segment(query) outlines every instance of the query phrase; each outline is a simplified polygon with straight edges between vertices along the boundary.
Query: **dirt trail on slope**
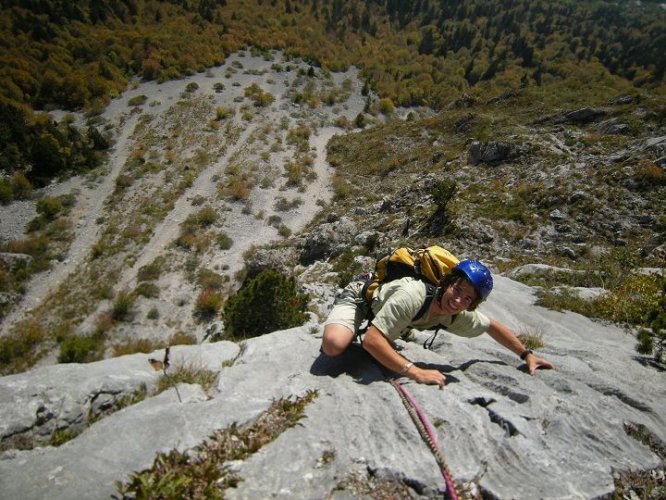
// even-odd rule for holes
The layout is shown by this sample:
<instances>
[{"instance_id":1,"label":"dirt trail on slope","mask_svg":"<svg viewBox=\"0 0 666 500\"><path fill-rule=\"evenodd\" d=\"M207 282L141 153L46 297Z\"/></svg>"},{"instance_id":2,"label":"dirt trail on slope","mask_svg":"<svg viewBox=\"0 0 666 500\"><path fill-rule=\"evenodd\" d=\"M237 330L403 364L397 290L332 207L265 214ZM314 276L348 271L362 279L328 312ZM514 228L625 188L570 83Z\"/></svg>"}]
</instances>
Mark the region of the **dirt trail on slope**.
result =
<instances>
[{"instance_id":1,"label":"dirt trail on slope","mask_svg":"<svg viewBox=\"0 0 666 500\"><path fill-rule=\"evenodd\" d=\"M322 88L346 85L353 90L338 108L295 106L288 95L310 83L302 78L304 64L280 71L275 69L270 61L241 54L230 57L224 65L186 79L159 85L153 82L137 85L109 105L102 116L117 130L116 142L108 161L109 172L94 184L78 177L50 187L44 193L51 195L75 193L77 202L70 216L76 235L65 259L54 263L51 270L35 276L27 285L23 300L3 320L1 331L5 333L61 286L70 274L81 271L94 244L98 240L107 208L105 202L114 191L117 179L132 151L137 147L135 129L145 116L162 117L183 103L184 89L188 84L197 83L197 94L209 96L213 106L236 107L234 122L241 131L235 142L201 171L192 184L175 202L172 210L153 228L151 237L131 266L124 269L114 289L132 289L136 284L137 271L173 246L182 222L198 208L191 200L198 198L219 205L218 184L225 176L225 170L232 161L243 165L262 164L275 177L270 185L252 188L247 203L230 203L224 208L219 231L224 231L233 241L232 249L207 252L200 265L213 269L225 269L230 276L243 267L243 253L254 245L262 245L280 238L275 225L267 223L268 216L276 217L293 232L301 230L331 197L330 176L331 168L326 161L326 145L332 134L343 132L332 124L336 117L345 116L350 122L363 108L365 100L360 94L361 84L354 69L344 74L334 74ZM156 324L147 324L144 320L134 321L131 331L138 335L147 330L171 331L175 329L190 330L195 327L190 314L176 309L170 303L192 295L195 290L175 274L167 284L160 284L164 289L156 303L163 315ZM286 130L297 125L309 127L312 132L308 141L314 175L297 190L285 189L284 180L280 180L282 164L293 160L292 146L285 142ZM253 82L276 98L270 108L262 109L249 119L245 115L250 108L235 104L245 100L244 91ZM267 130L275 137L268 164L257 159L270 151L261 152L261 137ZM130 98L144 95L148 104L140 114L126 105ZM277 212L275 205L279 197L293 203L290 209ZM217 92L213 87L216 82L224 82L225 92ZM144 313L151 305L141 304ZM273 153L275 142L282 145ZM6 217L0 217L0 224L5 223Z\"/></svg>"},{"instance_id":2,"label":"dirt trail on slope","mask_svg":"<svg viewBox=\"0 0 666 500\"><path fill-rule=\"evenodd\" d=\"M24 318L26 313L41 303L48 295L56 290L67 276L76 271L84 262L98 236L100 227L96 222L103 212L104 202L114 189L116 179L127 157L129 140L138 119L134 116L127 121L122 129L108 161L111 170L96 186L88 187L82 178L76 178L57 186L53 186L45 190L51 196L73 192L79 192L76 204L70 216L75 229L75 237L71 244L66 259L61 262L55 262L50 270L36 275L27 284L25 293L21 300L4 319L2 325L3 333L7 332L12 325Z\"/></svg>"}]
</instances>

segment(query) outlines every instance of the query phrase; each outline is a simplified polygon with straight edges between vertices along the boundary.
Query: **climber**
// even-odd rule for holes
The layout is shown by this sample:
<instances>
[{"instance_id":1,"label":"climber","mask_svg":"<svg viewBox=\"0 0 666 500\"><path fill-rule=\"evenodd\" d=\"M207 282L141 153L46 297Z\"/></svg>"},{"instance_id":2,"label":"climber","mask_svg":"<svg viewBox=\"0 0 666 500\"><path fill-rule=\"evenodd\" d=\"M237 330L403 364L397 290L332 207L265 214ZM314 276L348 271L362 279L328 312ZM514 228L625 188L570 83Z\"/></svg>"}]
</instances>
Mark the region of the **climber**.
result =
<instances>
[{"instance_id":1,"label":"climber","mask_svg":"<svg viewBox=\"0 0 666 500\"><path fill-rule=\"evenodd\" d=\"M431 302L425 311L419 311L428 299L427 285L420 279L408 276L383 283L374 292L370 305L363 296L364 281L352 281L337 295L334 306L325 322L321 350L327 356L338 356L350 345L370 311L371 319L362 341L363 348L384 367L419 383L444 386L446 377L438 370L421 368L405 358L394 347L394 341L411 328L426 330L438 327L463 337L476 337L486 332L497 342L519 356L526 363L528 374L533 375L538 368L555 368L552 363L537 356L521 342L508 327L476 310L477 306L490 295L493 285L491 273L485 265L475 260L462 260L442 278L435 290Z\"/></svg>"}]
</instances>

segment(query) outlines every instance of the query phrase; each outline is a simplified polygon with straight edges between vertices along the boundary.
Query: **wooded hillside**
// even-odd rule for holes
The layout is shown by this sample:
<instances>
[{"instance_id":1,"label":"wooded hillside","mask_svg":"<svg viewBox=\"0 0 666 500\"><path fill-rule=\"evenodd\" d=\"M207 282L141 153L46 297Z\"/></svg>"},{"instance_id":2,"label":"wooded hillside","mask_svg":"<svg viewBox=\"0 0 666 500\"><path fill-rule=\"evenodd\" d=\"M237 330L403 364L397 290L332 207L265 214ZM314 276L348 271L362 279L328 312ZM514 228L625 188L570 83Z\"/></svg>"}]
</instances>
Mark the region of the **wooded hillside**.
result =
<instances>
[{"instance_id":1,"label":"wooded hillside","mask_svg":"<svg viewBox=\"0 0 666 500\"><path fill-rule=\"evenodd\" d=\"M5 173L24 172L32 183L41 184L63 171L87 169L97 164L98 152L109 145L93 124L83 138L67 124L56 125L31 110L86 109L92 114L124 89L131 78L165 81L221 64L227 55L242 47L277 48L333 70L356 64L379 95L397 105L424 105L438 110L464 96L487 96L530 85L544 87L551 94L564 87L594 94L594 89L629 84L664 93L666 11L656 2L481 0L466 1L336 0L329 2L314 0L77 0L2 0L0 22L0 167ZM12 199L11 186L5 182L2 199Z\"/></svg>"}]
</instances>

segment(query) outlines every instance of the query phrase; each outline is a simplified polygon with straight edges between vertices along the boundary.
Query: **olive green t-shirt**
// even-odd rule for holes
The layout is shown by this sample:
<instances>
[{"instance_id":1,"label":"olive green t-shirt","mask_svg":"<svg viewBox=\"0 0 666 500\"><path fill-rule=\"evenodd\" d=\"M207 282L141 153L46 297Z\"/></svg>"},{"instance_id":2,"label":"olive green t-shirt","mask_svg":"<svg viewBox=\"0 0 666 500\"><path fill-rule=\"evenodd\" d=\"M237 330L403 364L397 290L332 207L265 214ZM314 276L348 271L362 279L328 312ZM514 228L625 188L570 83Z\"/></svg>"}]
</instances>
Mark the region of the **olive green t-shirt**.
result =
<instances>
[{"instance_id":1,"label":"olive green t-shirt","mask_svg":"<svg viewBox=\"0 0 666 500\"><path fill-rule=\"evenodd\" d=\"M422 281L408 277L385 283L375 291L372 302L374 317L371 323L392 341L398 339L403 331L412 327L421 330L434 329L439 325L454 334L465 337L475 337L487 332L490 325L490 319L485 315L477 311L464 311L456 315L453 322L453 316L447 315L434 315L429 317L429 311L420 318L413 321L414 316L418 313L426 298L426 286Z\"/></svg>"}]
</instances>

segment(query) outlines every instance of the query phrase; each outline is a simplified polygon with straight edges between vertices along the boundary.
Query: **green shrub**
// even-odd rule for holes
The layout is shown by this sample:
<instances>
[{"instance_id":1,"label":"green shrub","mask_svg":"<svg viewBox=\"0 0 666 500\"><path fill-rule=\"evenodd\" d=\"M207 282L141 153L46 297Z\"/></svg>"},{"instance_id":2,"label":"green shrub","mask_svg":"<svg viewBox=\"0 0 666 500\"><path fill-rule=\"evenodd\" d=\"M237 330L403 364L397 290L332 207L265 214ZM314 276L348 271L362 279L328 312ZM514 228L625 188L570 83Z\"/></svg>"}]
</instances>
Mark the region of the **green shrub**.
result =
<instances>
[{"instance_id":1,"label":"green shrub","mask_svg":"<svg viewBox=\"0 0 666 500\"><path fill-rule=\"evenodd\" d=\"M193 345L197 344L197 340L196 336L181 331L177 331L169 337L167 342L169 346L178 345Z\"/></svg>"},{"instance_id":2,"label":"green shrub","mask_svg":"<svg viewBox=\"0 0 666 500\"><path fill-rule=\"evenodd\" d=\"M233 245L233 241L231 237L230 237L225 233L223 232L218 234L216 238L217 242L218 245L221 250L226 250L230 249Z\"/></svg>"},{"instance_id":3,"label":"green shrub","mask_svg":"<svg viewBox=\"0 0 666 500\"><path fill-rule=\"evenodd\" d=\"M116 178L115 183L116 187L116 191L121 191L131 186L133 182L132 178L128 175L124 174L121 174Z\"/></svg>"},{"instance_id":4,"label":"green shrub","mask_svg":"<svg viewBox=\"0 0 666 500\"><path fill-rule=\"evenodd\" d=\"M6 205L10 203L14 200L14 193L11 185L9 181L3 178L4 179L0 179L0 204Z\"/></svg>"},{"instance_id":5,"label":"green shrub","mask_svg":"<svg viewBox=\"0 0 666 500\"><path fill-rule=\"evenodd\" d=\"M162 392L171 388L176 384L180 383L191 384L199 384L206 392L211 388L217 377L217 373L192 363L173 366L170 371L168 376L163 376L159 379L157 387L157 393Z\"/></svg>"},{"instance_id":6,"label":"green shrub","mask_svg":"<svg viewBox=\"0 0 666 500\"><path fill-rule=\"evenodd\" d=\"M164 261L164 257L159 257L149 264L142 266L139 270L137 276L137 281L153 281L159 279Z\"/></svg>"},{"instance_id":7,"label":"green shrub","mask_svg":"<svg viewBox=\"0 0 666 500\"><path fill-rule=\"evenodd\" d=\"M32 185L25 175L21 172L15 172L12 176L10 182L13 193L14 199L29 199L31 195L33 189Z\"/></svg>"},{"instance_id":8,"label":"green shrub","mask_svg":"<svg viewBox=\"0 0 666 500\"><path fill-rule=\"evenodd\" d=\"M458 191L458 184L453 180L449 179L445 179L435 183L432 188L431 194L439 212L446 212L449 204L455 197Z\"/></svg>"},{"instance_id":9,"label":"green shrub","mask_svg":"<svg viewBox=\"0 0 666 500\"><path fill-rule=\"evenodd\" d=\"M389 115L393 113L395 111L395 107L393 101L389 98L382 98L379 102L379 109L381 113L385 115Z\"/></svg>"},{"instance_id":10,"label":"green shrub","mask_svg":"<svg viewBox=\"0 0 666 500\"><path fill-rule=\"evenodd\" d=\"M291 229L287 226L283 224L282 224L277 228L278 230L278 234L282 237L284 238L288 238L291 234Z\"/></svg>"},{"instance_id":11,"label":"green shrub","mask_svg":"<svg viewBox=\"0 0 666 500\"><path fill-rule=\"evenodd\" d=\"M25 370L34 364L34 363L40 356L37 351L39 347L46 339L46 333L40 323L30 320L25 320L17 324L8 335L0 337L0 374L7 374Z\"/></svg>"},{"instance_id":12,"label":"green shrub","mask_svg":"<svg viewBox=\"0 0 666 500\"><path fill-rule=\"evenodd\" d=\"M74 429L69 428L67 429L56 429L50 437L49 444L50 446L57 447L73 439L78 436L79 432Z\"/></svg>"},{"instance_id":13,"label":"green shrub","mask_svg":"<svg viewBox=\"0 0 666 500\"><path fill-rule=\"evenodd\" d=\"M208 269L201 269L199 272L198 283L202 288L207 289L214 289L218 290L222 288L226 280L223 276L215 272Z\"/></svg>"},{"instance_id":14,"label":"green shrub","mask_svg":"<svg viewBox=\"0 0 666 500\"><path fill-rule=\"evenodd\" d=\"M219 291L208 288L201 291L196 300L195 307L195 312L199 315L205 317L212 317L218 312L221 307L223 299Z\"/></svg>"},{"instance_id":15,"label":"green shrub","mask_svg":"<svg viewBox=\"0 0 666 500\"><path fill-rule=\"evenodd\" d=\"M102 335L83 336L75 335L71 335L64 338L60 343L60 353L57 360L61 363L85 363L100 360L103 354L104 340Z\"/></svg>"},{"instance_id":16,"label":"green shrub","mask_svg":"<svg viewBox=\"0 0 666 500\"><path fill-rule=\"evenodd\" d=\"M216 119L216 120L220 121L229 118L233 116L235 111L234 108L218 106L215 111Z\"/></svg>"},{"instance_id":17,"label":"green shrub","mask_svg":"<svg viewBox=\"0 0 666 500\"><path fill-rule=\"evenodd\" d=\"M269 332L293 327L304 323L307 318L306 312L308 301L308 296L297 291L294 277L287 277L274 270L264 270L254 278L249 280L243 288L236 294L230 297L225 305L223 314L226 332L237 338L259 336Z\"/></svg>"},{"instance_id":18,"label":"green shrub","mask_svg":"<svg viewBox=\"0 0 666 500\"><path fill-rule=\"evenodd\" d=\"M158 286L153 283L147 282L142 282L137 285L134 291L135 295L144 297L149 298L155 298L159 297L160 290Z\"/></svg>"},{"instance_id":19,"label":"green shrub","mask_svg":"<svg viewBox=\"0 0 666 500\"><path fill-rule=\"evenodd\" d=\"M521 341L526 348L529 349L535 350L543 348L545 345L542 332L534 329L527 329L516 336L521 340Z\"/></svg>"},{"instance_id":20,"label":"green shrub","mask_svg":"<svg viewBox=\"0 0 666 500\"><path fill-rule=\"evenodd\" d=\"M143 95L138 95L128 100L128 105L131 106L139 106L144 104L147 100L147 96Z\"/></svg>"},{"instance_id":21,"label":"green shrub","mask_svg":"<svg viewBox=\"0 0 666 500\"><path fill-rule=\"evenodd\" d=\"M0 204L7 204L15 200L24 199L29 199L33 189L31 183L22 172L15 172L11 178L4 178L0 179Z\"/></svg>"},{"instance_id":22,"label":"green shrub","mask_svg":"<svg viewBox=\"0 0 666 500\"><path fill-rule=\"evenodd\" d=\"M218 215L214 208L210 206L205 206L200 209L196 214L194 220L195 223L200 226L205 227L209 226L213 224L217 221Z\"/></svg>"},{"instance_id":23,"label":"green shrub","mask_svg":"<svg viewBox=\"0 0 666 500\"><path fill-rule=\"evenodd\" d=\"M118 321L124 321L130 318L134 301L134 296L126 290L118 291L113 303L111 313L113 320Z\"/></svg>"},{"instance_id":24,"label":"green shrub","mask_svg":"<svg viewBox=\"0 0 666 500\"><path fill-rule=\"evenodd\" d=\"M250 86L246 87L244 92L245 96L251 99L256 107L266 107L273 103L275 99L271 94L262 90L256 83L252 83Z\"/></svg>"}]
</instances>

